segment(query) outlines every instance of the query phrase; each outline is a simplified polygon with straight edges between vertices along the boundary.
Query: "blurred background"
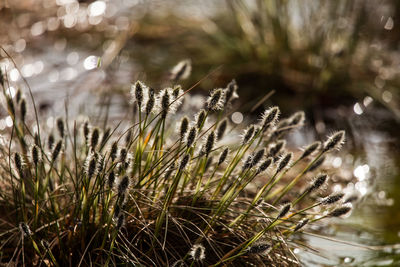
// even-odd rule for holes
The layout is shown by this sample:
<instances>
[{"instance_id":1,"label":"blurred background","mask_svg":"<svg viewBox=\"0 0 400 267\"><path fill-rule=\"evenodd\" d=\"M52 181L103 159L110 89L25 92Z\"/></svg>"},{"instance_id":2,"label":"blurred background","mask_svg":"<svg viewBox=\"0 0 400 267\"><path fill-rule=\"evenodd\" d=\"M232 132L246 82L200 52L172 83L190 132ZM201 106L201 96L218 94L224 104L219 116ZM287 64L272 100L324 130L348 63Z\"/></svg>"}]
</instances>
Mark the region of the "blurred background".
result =
<instances>
[{"instance_id":1,"label":"blurred background","mask_svg":"<svg viewBox=\"0 0 400 267\"><path fill-rule=\"evenodd\" d=\"M335 221L333 227L309 230L323 232L330 240L309 234L304 236L308 243L319 250L316 254L295 251L307 266L400 266L400 0L339 0L335 1L313 0L205 0L201 1L181 0L164 1L126 0L0 0L0 45L14 60L7 59L5 51L0 51L0 67L9 77L12 92L25 85L23 79L31 86L40 111L47 116L47 125L53 125L55 116L63 115L67 102L69 115L87 114L100 117L99 113L105 105L111 118L122 118L127 111L130 83L140 79L157 89L167 86L169 71L179 60L190 59L192 63L192 75L181 84L186 89L200 81L193 90L194 94L205 95L211 89L224 86L234 78L238 83L240 99L236 109L247 117L256 116L265 106L278 105L285 116L299 110L305 110L308 121L303 131L291 134L292 145L303 145L315 139L322 140L335 129L346 129L348 138L346 148L348 152L326 159L328 168L335 168L338 174L332 179L346 180L348 185L337 185L337 189L355 194L359 199L353 214L345 220ZM0 133L13 125L3 109L0 113Z\"/></svg>"}]
</instances>

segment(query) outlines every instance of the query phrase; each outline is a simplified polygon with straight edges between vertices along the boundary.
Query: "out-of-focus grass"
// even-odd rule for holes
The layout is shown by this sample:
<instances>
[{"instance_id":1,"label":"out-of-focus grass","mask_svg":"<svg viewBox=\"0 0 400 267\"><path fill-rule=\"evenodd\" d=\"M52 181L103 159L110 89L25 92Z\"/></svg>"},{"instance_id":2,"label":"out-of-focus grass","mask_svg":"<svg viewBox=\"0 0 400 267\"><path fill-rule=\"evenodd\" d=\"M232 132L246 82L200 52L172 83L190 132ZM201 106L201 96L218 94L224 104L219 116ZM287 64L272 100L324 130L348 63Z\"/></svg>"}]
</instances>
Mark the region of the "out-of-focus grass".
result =
<instances>
[{"instance_id":1,"label":"out-of-focus grass","mask_svg":"<svg viewBox=\"0 0 400 267\"><path fill-rule=\"evenodd\" d=\"M139 62L157 78L165 68L178 58L192 58L198 72L194 72L192 78L197 81L200 75L214 66L223 66L211 85L219 86L226 82L226 76L235 76L244 89L242 95L249 97L271 89L278 89L283 100L279 104L283 106L296 106L301 103L310 108L317 103L321 106L335 106L339 103L354 103L354 100L370 95L399 116L398 87L400 80L396 70L398 65L398 56L393 48L397 43L397 21L391 17L398 13L400 5L397 1L308 1L250 1L236 0L226 2L226 6L221 6L210 15L199 18L180 17L172 15L160 18L149 14L142 21L138 32L127 47L134 59ZM391 101L382 95L390 95ZM296 98L290 99L296 93Z\"/></svg>"}]
</instances>

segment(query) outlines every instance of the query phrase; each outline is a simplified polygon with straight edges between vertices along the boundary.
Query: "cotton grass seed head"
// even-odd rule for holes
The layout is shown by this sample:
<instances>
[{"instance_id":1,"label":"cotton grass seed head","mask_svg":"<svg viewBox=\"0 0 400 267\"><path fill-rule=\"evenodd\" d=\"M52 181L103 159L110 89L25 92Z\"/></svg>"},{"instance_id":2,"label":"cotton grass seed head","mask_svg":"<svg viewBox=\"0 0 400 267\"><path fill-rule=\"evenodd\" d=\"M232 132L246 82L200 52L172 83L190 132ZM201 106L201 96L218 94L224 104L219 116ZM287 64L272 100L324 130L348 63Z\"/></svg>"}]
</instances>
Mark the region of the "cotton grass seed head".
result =
<instances>
[{"instance_id":1,"label":"cotton grass seed head","mask_svg":"<svg viewBox=\"0 0 400 267\"><path fill-rule=\"evenodd\" d=\"M159 99L160 99L161 112L161 116L164 120L165 119L170 110L171 97L168 89L163 89L160 93Z\"/></svg>"},{"instance_id":2,"label":"cotton grass seed head","mask_svg":"<svg viewBox=\"0 0 400 267\"><path fill-rule=\"evenodd\" d=\"M17 171L22 178L23 175L23 164L24 166L23 160L21 156L17 151L14 155L14 163L17 170Z\"/></svg>"},{"instance_id":3,"label":"cotton grass seed head","mask_svg":"<svg viewBox=\"0 0 400 267\"><path fill-rule=\"evenodd\" d=\"M246 130L244 132L243 137L242 144L245 144L249 142L249 140L253 137L255 130L255 126L253 125L249 125L251 126L248 126Z\"/></svg>"},{"instance_id":4,"label":"cotton grass seed head","mask_svg":"<svg viewBox=\"0 0 400 267\"><path fill-rule=\"evenodd\" d=\"M57 125L58 132L61 138L64 138L65 127L64 126L64 122L62 118L58 118L56 122L56 127Z\"/></svg>"},{"instance_id":5,"label":"cotton grass seed head","mask_svg":"<svg viewBox=\"0 0 400 267\"><path fill-rule=\"evenodd\" d=\"M180 171L184 170L189 161L190 157L190 155L189 154L185 154L182 159L180 163L179 168Z\"/></svg>"},{"instance_id":6,"label":"cotton grass seed head","mask_svg":"<svg viewBox=\"0 0 400 267\"><path fill-rule=\"evenodd\" d=\"M345 195L341 192L337 192L328 196L321 200L321 204L326 205L331 205L336 203L341 200L344 196Z\"/></svg>"},{"instance_id":7,"label":"cotton grass seed head","mask_svg":"<svg viewBox=\"0 0 400 267\"><path fill-rule=\"evenodd\" d=\"M224 99L225 106L229 104L235 99L239 97L237 93L238 87L236 81L233 79L227 86L224 90L224 95L225 101Z\"/></svg>"},{"instance_id":8,"label":"cotton grass seed head","mask_svg":"<svg viewBox=\"0 0 400 267\"><path fill-rule=\"evenodd\" d=\"M207 156L209 155L209 154L212 150L215 144L216 140L216 135L214 131L211 131L207 137L204 147L204 151Z\"/></svg>"},{"instance_id":9,"label":"cotton grass seed head","mask_svg":"<svg viewBox=\"0 0 400 267\"><path fill-rule=\"evenodd\" d=\"M136 102L139 109L141 109L143 102L144 104L145 93L147 90L147 86L143 83L140 81L136 81L135 84L131 85L131 93L130 91L131 97L131 103L135 103Z\"/></svg>"},{"instance_id":10,"label":"cotton grass seed head","mask_svg":"<svg viewBox=\"0 0 400 267\"><path fill-rule=\"evenodd\" d=\"M53 134L51 134L48 136L48 140L46 141L48 141L47 145L49 150L52 150L53 148L53 144L54 146L55 139Z\"/></svg>"},{"instance_id":11,"label":"cotton grass seed head","mask_svg":"<svg viewBox=\"0 0 400 267\"><path fill-rule=\"evenodd\" d=\"M31 151L31 157L33 164L37 167L39 162L43 161L42 160L42 156L40 148L35 144L33 146L32 144Z\"/></svg>"},{"instance_id":12,"label":"cotton grass seed head","mask_svg":"<svg viewBox=\"0 0 400 267\"><path fill-rule=\"evenodd\" d=\"M289 126L302 126L304 124L305 118L305 113L303 111L299 111L295 113L289 118Z\"/></svg>"},{"instance_id":13,"label":"cotton grass seed head","mask_svg":"<svg viewBox=\"0 0 400 267\"><path fill-rule=\"evenodd\" d=\"M195 244L191 249L189 253L189 254L194 261L203 261L205 258L205 249L203 245L199 244Z\"/></svg>"},{"instance_id":14,"label":"cotton grass seed head","mask_svg":"<svg viewBox=\"0 0 400 267\"><path fill-rule=\"evenodd\" d=\"M218 166L222 164L226 159L228 155L229 151L229 148L225 148L221 153L219 157L218 164L217 164Z\"/></svg>"},{"instance_id":15,"label":"cotton grass seed head","mask_svg":"<svg viewBox=\"0 0 400 267\"><path fill-rule=\"evenodd\" d=\"M53 150L52 153L51 157L53 162L56 160L61 151L62 147L62 140L59 140Z\"/></svg>"},{"instance_id":16,"label":"cotton grass seed head","mask_svg":"<svg viewBox=\"0 0 400 267\"><path fill-rule=\"evenodd\" d=\"M286 145L286 141L284 140L278 140L275 144L271 144L268 151L268 155L269 157L273 157L277 155L284 149Z\"/></svg>"},{"instance_id":17,"label":"cotton grass seed head","mask_svg":"<svg viewBox=\"0 0 400 267\"><path fill-rule=\"evenodd\" d=\"M347 214L352 210L352 206L350 205L343 205L343 206L335 208L334 210L330 212L328 216L333 217L339 217L343 216Z\"/></svg>"},{"instance_id":18,"label":"cotton grass seed head","mask_svg":"<svg viewBox=\"0 0 400 267\"><path fill-rule=\"evenodd\" d=\"M155 106L155 101L156 101L155 97L155 93L153 88L148 88L148 99L144 108L143 113L144 111L146 115L149 115L153 110Z\"/></svg>"},{"instance_id":19,"label":"cotton grass seed head","mask_svg":"<svg viewBox=\"0 0 400 267\"><path fill-rule=\"evenodd\" d=\"M20 109L21 121L24 122L25 120L25 119L27 112L27 106L25 98L22 98L20 102Z\"/></svg>"},{"instance_id":20,"label":"cotton grass seed head","mask_svg":"<svg viewBox=\"0 0 400 267\"><path fill-rule=\"evenodd\" d=\"M122 196L121 195L125 194L125 193L128 188L130 184L129 178L128 176L124 176L119 183L118 188L118 196Z\"/></svg>"},{"instance_id":21,"label":"cotton grass seed head","mask_svg":"<svg viewBox=\"0 0 400 267\"><path fill-rule=\"evenodd\" d=\"M278 164L277 170L276 171L277 173L281 171L287 167L290 166L290 162L293 156L293 155L290 151L290 153L285 154L281 159Z\"/></svg>"},{"instance_id":22,"label":"cotton grass seed head","mask_svg":"<svg viewBox=\"0 0 400 267\"><path fill-rule=\"evenodd\" d=\"M219 89L215 89L210 95L206 102L207 110L211 111L215 111L220 110L223 108L224 104L223 93L223 91L220 87Z\"/></svg>"},{"instance_id":23,"label":"cotton grass seed head","mask_svg":"<svg viewBox=\"0 0 400 267\"><path fill-rule=\"evenodd\" d=\"M189 149L193 144L197 135L197 128L194 126L193 125L190 129L188 135L187 133L186 141L186 145Z\"/></svg>"},{"instance_id":24,"label":"cotton grass seed head","mask_svg":"<svg viewBox=\"0 0 400 267\"><path fill-rule=\"evenodd\" d=\"M270 251L271 247L271 245L267 243L263 242L261 243L255 244L249 247L247 251L249 255L250 254L258 254L258 255L262 254L266 254Z\"/></svg>"},{"instance_id":25,"label":"cotton grass seed head","mask_svg":"<svg viewBox=\"0 0 400 267\"><path fill-rule=\"evenodd\" d=\"M322 187L327 181L328 179L328 175L324 174L320 174L314 178L311 184L307 189L306 192L310 193L315 191Z\"/></svg>"},{"instance_id":26,"label":"cotton grass seed head","mask_svg":"<svg viewBox=\"0 0 400 267\"><path fill-rule=\"evenodd\" d=\"M188 78L191 72L192 67L191 65L191 61L190 59L187 59L180 61L178 64L173 67L170 73L170 79L173 81L183 80Z\"/></svg>"},{"instance_id":27,"label":"cotton grass seed head","mask_svg":"<svg viewBox=\"0 0 400 267\"><path fill-rule=\"evenodd\" d=\"M296 226L293 231L296 232L303 228L307 223L308 225L309 220L310 219L306 218L302 220L296 225Z\"/></svg>"},{"instance_id":28,"label":"cotton grass seed head","mask_svg":"<svg viewBox=\"0 0 400 267\"><path fill-rule=\"evenodd\" d=\"M189 124L189 119L185 116L184 116L181 121L180 128L180 138L182 141L185 137L187 132L188 132Z\"/></svg>"},{"instance_id":29,"label":"cotton grass seed head","mask_svg":"<svg viewBox=\"0 0 400 267\"><path fill-rule=\"evenodd\" d=\"M256 173L259 174L266 170L267 170L268 167L272 164L273 160L273 158L269 157L261 163L258 168Z\"/></svg>"},{"instance_id":30,"label":"cotton grass seed head","mask_svg":"<svg viewBox=\"0 0 400 267\"><path fill-rule=\"evenodd\" d=\"M84 169L87 176L89 180L93 177L95 176L97 168L96 169L97 161L93 153L89 153L86 160L84 165L85 169Z\"/></svg>"},{"instance_id":31,"label":"cotton grass seed head","mask_svg":"<svg viewBox=\"0 0 400 267\"><path fill-rule=\"evenodd\" d=\"M328 137L328 138L324 144L323 148L323 152L327 152L330 151L337 149L338 151L344 143L345 139L345 133L343 130L335 133Z\"/></svg>"},{"instance_id":32,"label":"cotton grass seed head","mask_svg":"<svg viewBox=\"0 0 400 267\"><path fill-rule=\"evenodd\" d=\"M206 111L203 109L201 109L195 116L195 122L197 129L202 129L200 128L204 125L206 117Z\"/></svg>"},{"instance_id":33,"label":"cotton grass seed head","mask_svg":"<svg viewBox=\"0 0 400 267\"><path fill-rule=\"evenodd\" d=\"M110 157L112 161L113 162L114 162L117 156L118 148L118 144L116 141L114 142L113 143L110 150Z\"/></svg>"},{"instance_id":34,"label":"cotton grass seed head","mask_svg":"<svg viewBox=\"0 0 400 267\"><path fill-rule=\"evenodd\" d=\"M325 160L325 156L322 156L312 164L307 171L307 172L311 172L317 169L322 166Z\"/></svg>"},{"instance_id":35,"label":"cotton grass seed head","mask_svg":"<svg viewBox=\"0 0 400 267\"><path fill-rule=\"evenodd\" d=\"M279 108L275 106L276 107L272 107L264 111L264 112L261 117L261 123L260 123L263 130L266 130L270 125L274 125L278 119L280 112Z\"/></svg>"},{"instance_id":36,"label":"cotton grass seed head","mask_svg":"<svg viewBox=\"0 0 400 267\"><path fill-rule=\"evenodd\" d=\"M225 133L227 126L228 122L227 119L223 119L219 124L217 130L217 139L220 140L222 139Z\"/></svg>"},{"instance_id":37,"label":"cotton grass seed head","mask_svg":"<svg viewBox=\"0 0 400 267\"><path fill-rule=\"evenodd\" d=\"M95 149L99 141L100 136L100 132L99 128L95 127L97 128L94 128L91 134L90 141L90 146L92 150L96 150Z\"/></svg>"},{"instance_id":38,"label":"cotton grass seed head","mask_svg":"<svg viewBox=\"0 0 400 267\"><path fill-rule=\"evenodd\" d=\"M285 216L290 210L292 207L291 203L286 203L288 204L283 205L281 209L279 214L278 214L277 218L281 218Z\"/></svg>"},{"instance_id":39,"label":"cotton grass seed head","mask_svg":"<svg viewBox=\"0 0 400 267\"><path fill-rule=\"evenodd\" d=\"M321 142L317 141L311 144L306 147L305 148L302 155L301 155L300 159L303 159L311 155L320 148L321 144Z\"/></svg>"},{"instance_id":40,"label":"cotton grass seed head","mask_svg":"<svg viewBox=\"0 0 400 267\"><path fill-rule=\"evenodd\" d=\"M265 149L259 149L261 150L257 151L252 159L251 166L252 167L256 166L264 156L265 152Z\"/></svg>"}]
</instances>

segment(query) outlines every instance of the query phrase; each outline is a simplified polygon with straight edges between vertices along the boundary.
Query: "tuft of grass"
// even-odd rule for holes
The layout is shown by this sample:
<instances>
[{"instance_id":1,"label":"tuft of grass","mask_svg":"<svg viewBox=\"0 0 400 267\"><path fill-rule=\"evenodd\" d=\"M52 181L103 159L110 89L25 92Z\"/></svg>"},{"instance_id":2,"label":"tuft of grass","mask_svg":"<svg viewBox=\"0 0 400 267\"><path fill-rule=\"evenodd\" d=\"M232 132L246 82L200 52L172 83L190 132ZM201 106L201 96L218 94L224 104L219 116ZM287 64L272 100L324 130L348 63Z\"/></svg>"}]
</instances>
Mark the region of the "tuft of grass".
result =
<instances>
[{"instance_id":1,"label":"tuft of grass","mask_svg":"<svg viewBox=\"0 0 400 267\"><path fill-rule=\"evenodd\" d=\"M175 70L170 88L166 88L157 93L144 83L139 81L132 85L132 101L135 111L130 117L131 125L124 129L119 128L120 124L98 127L89 121L83 122L58 118L54 130L42 127L41 118L37 118L35 123L30 123L27 110L36 106L22 105L8 93L9 86L7 76L1 76L1 85L7 109L13 121L12 130L4 136L0 149L1 156L0 163L0 207L3 212L0 225L0 239L1 263L32 265L48 264L56 266L122 265L143 266L216 266L230 264L237 266L249 264L299 265L299 261L289 250L296 245L290 236L325 218L343 216L352 209L349 205L342 206L343 194L337 193L322 199L314 191L327 182L327 175L316 173L319 161L343 143L345 132L334 133L321 147L321 142L312 143L304 151L286 148L284 139L286 134L301 127L304 122L304 113L300 112L278 121L279 107L267 108L258 121L250 121L246 129L234 129L228 125L231 103L236 97L237 84L233 81L224 88L215 89L192 121L185 115L180 121L174 113L179 108L186 93L176 82L190 67L187 60ZM263 184L254 191L248 188L257 180ZM316 177L303 191L304 181L311 176Z\"/></svg>"}]
</instances>

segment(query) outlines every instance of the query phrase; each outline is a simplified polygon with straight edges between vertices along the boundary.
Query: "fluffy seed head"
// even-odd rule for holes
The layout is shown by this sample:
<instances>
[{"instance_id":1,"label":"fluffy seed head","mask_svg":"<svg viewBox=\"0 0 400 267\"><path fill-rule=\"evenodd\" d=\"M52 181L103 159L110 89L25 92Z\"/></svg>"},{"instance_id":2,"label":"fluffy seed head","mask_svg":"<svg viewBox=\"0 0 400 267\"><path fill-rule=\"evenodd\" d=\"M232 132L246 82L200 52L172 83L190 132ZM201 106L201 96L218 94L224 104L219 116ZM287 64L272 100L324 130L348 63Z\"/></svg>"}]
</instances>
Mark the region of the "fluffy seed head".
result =
<instances>
[{"instance_id":1,"label":"fluffy seed head","mask_svg":"<svg viewBox=\"0 0 400 267\"><path fill-rule=\"evenodd\" d=\"M220 87L219 89L214 90L211 94L206 103L207 104L207 108L209 111L214 110L214 111L219 110L221 110L223 107L223 91Z\"/></svg>"},{"instance_id":2,"label":"fluffy seed head","mask_svg":"<svg viewBox=\"0 0 400 267\"><path fill-rule=\"evenodd\" d=\"M352 210L352 207L349 205L345 205L347 206L342 206L335 209L329 213L329 216L332 217L339 217L344 215L348 213Z\"/></svg>"},{"instance_id":3,"label":"fluffy seed head","mask_svg":"<svg viewBox=\"0 0 400 267\"><path fill-rule=\"evenodd\" d=\"M6 96L8 110L12 117L15 117L15 108L14 103L12 99L12 98L7 96L7 98Z\"/></svg>"},{"instance_id":4,"label":"fluffy seed head","mask_svg":"<svg viewBox=\"0 0 400 267\"><path fill-rule=\"evenodd\" d=\"M51 133L48 137L48 148L50 151L53 147L55 140L53 133L52 135Z\"/></svg>"},{"instance_id":5,"label":"fluffy seed head","mask_svg":"<svg viewBox=\"0 0 400 267\"><path fill-rule=\"evenodd\" d=\"M294 229L294 232L296 232L303 228L309 221L309 220L310 219L306 218L302 220L298 223Z\"/></svg>"},{"instance_id":6,"label":"fluffy seed head","mask_svg":"<svg viewBox=\"0 0 400 267\"><path fill-rule=\"evenodd\" d=\"M328 179L328 175L324 174L319 174L319 175L315 177L312 183L307 189L306 191L309 193L313 192L313 191L317 190L323 186L326 182Z\"/></svg>"},{"instance_id":7,"label":"fluffy seed head","mask_svg":"<svg viewBox=\"0 0 400 267\"><path fill-rule=\"evenodd\" d=\"M110 189L113 188L115 180L115 175L114 171L111 171L108 176L107 181L108 182L108 186Z\"/></svg>"},{"instance_id":8,"label":"fluffy seed head","mask_svg":"<svg viewBox=\"0 0 400 267\"><path fill-rule=\"evenodd\" d=\"M217 139L219 140L223 138L221 137L223 137L227 127L228 122L227 119L225 119L221 121L217 129Z\"/></svg>"},{"instance_id":9,"label":"fluffy seed head","mask_svg":"<svg viewBox=\"0 0 400 267\"><path fill-rule=\"evenodd\" d=\"M153 88L149 88L148 91L148 98L144 111L146 115L148 115L152 112L155 105L155 93Z\"/></svg>"},{"instance_id":10,"label":"fluffy seed head","mask_svg":"<svg viewBox=\"0 0 400 267\"><path fill-rule=\"evenodd\" d=\"M289 126L302 126L304 124L305 118L305 113L302 111L301 111L294 113L289 119Z\"/></svg>"},{"instance_id":11,"label":"fluffy seed head","mask_svg":"<svg viewBox=\"0 0 400 267\"><path fill-rule=\"evenodd\" d=\"M179 85L175 85L177 86L174 86L172 93L172 95L174 99L174 100L178 98L178 97L184 93L181 86Z\"/></svg>"},{"instance_id":12,"label":"fluffy seed head","mask_svg":"<svg viewBox=\"0 0 400 267\"><path fill-rule=\"evenodd\" d=\"M340 149L340 148L344 143L345 137L345 133L342 129L342 131L337 132L328 137L328 138L324 144L323 148L323 152L327 152L336 149Z\"/></svg>"},{"instance_id":13,"label":"fluffy seed head","mask_svg":"<svg viewBox=\"0 0 400 267\"><path fill-rule=\"evenodd\" d=\"M268 155L269 157L273 157L279 154L284 148L286 144L286 141L284 140L278 140L277 142L269 147Z\"/></svg>"},{"instance_id":14,"label":"fluffy seed head","mask_svg":"<svg viewBox=\"0 0 400 267\"><path fill-rule=\"evenodd\" d=\"M126 149L124 148L122 148L119 153L119 161L123 163L124 162L126 161L127 157L128 154Z\"/></svg>"},{"instance_id":15,"label":"fluffy seed head","mask_svg":"<svg viewBox=\"0 0 400 267\"><path fill-rule=\"evenodd\" d=\"M14 162L17 170L20 176L24 175L23 174L23 161L21 156L17 151L14 155Z\"/></svg>"},{"instance_id":16,"label":"fluffy seed head","mask_svg":"<svg viewBox=\"0 0 400 267\"><path fill-rule=\"evenodd\" d=\"M124 194L129 186L130 180L129 182L129 178L128 176L124 176L120 182L118 186L118 195L120 196Z\"/></svg>"},{"instance_id":17,"label":"fluffy seed head","mask_svg":"<svg viewBox=\"0 0 400 267\"><path fill-rule=\"evenodd\" d=\"M144 100L144 93L147 86L143 83L140 81L136 81L136 83L135 84L131 86L131 101L132 103L135 102L137 103L139 109L141 109L142 104Z\"/></svg>"},{"instance_id":18,"label":"fluffy seed head","mask_svg":"<svg viewBox=\"0 0 400 267\"><path fill-rule=\"evenodd\" d=\"M33 162L36 167L41 160L41 152L39 148L36 144L34 144L31 149L31 154L32 162Z\"/></svg>"},{"instance_id":19,"label":"fluffy seed head","mask_svg":"<svg viewBox=\"0 0 400 267\"><path fill-rule=\"evenodd\" d=\"M344 203L350 203L354 202L358 200L358 196L356 195L352 195L348 197L344 200Z\"/></svg>"},{"instance_id":20,"label":"fluffy seed head","mask_svg":"<svg viewBox=\"0 0 400 267\"><path fill-rule=\"evenodd\" d=\"M218 162L218 166L222 164L226 159L229 152L229 150L230 149L226 148L221 152Z\"/></svg>"},{"instance_id":21,"label":"fluffy seed head","mask_svg":"<svg viewBox=\"0 0 400 267\"><path fill-rule=\"evenodd\" d=\"M52 152L52 161L55 161L57 158L61 150L62 146L62 140L61 140L59 141L58 141Z\"/></svg>"},{"instance_id":22,"label":"fluffy seed head","mask_svg":"<svg viewBox=\"0 0 400 267\"><path fill-rule=\"evenodd\" d=\"M314 153L317 149L318 150L321 145L321 142L317 141L309 145L304 149L303 153L300 158L301 159L303 159Z\"/></svg>"},{"instance_id":23,"label":"fluffy seed head","mask_svg":"<svg viewBox=\"0 0 400 267\"><path fill-rule=\"evenodd\" d=\"M170 101L171 103L170 95L168 89L165 89L160 92L161 110L161 116L164 120L165 119L170 110Z\"/></svg>"},{"instance_id":24,"label":"fluffy seed head","mask_svg":"<svg viewBox=\"0 0 400 267\"><path fill-rule=\"evenodd\" d=\"M242 167L242 171L243 171L247 169L251 168L251 164L253 160L253 155L249 155L244 162L243 166Z\"/></svg>"},{"instance_id":25,"label":"fluffy seed head","mask_svg":"<svg viewBox=\"0 0 400 267\"><path fill-rule=\"evenodd\" d=\"M110 155L112 162L114 162L117 156L118 146L116 141L114 142L113 143L111 147L110 154Z\"/></svg>"},{"instance_id":26,"label":"fluffy seed head","mask_svg":"<svg viewBox=\"0 0 400 267\"><path fill-rule=\"evenodd\" d=\"M281 209L280 212L277 217L277 218L281 218L285 216L290 210L292 206L291 203L289 203L285 204Z\"/></svg>"},{"instance_id":27,"label":"fluffy seed head","mask_svg":"<svg viewBox=\"0 0 400 267\"><path fill-rule=\"evenodd\" d=\"M250 125L245 131L243 137L243 139L242 144L246 144L253 136L255 131L255 127L254 125Z\"/></svg>"},{"instance_id":28,"label":"fluffy seed head","mask_svg":"<svg viewBox=\"0 0 400 267\"><path fill-rule=\"evenodd\" d=\"M233 100L237 98L238 98L237 90L238 88L237 84L235 80L232 80L227 86L224 91L225 101L224 101L226 106L227 105Z\"/></svg>"},{"instance_id":29,"label":"fluffy seed head","mask_svg":"<svg viewBox=\"0 0 400 267\"><path fill-rule=\"evenodd\" d=\"M185 154L185 155L182 159L180 163L179 168L180 171L184 170L189 161L190 157L190 155L189 154Z\"/></svg>"},{"instance_id":30,"label":"fluffy seed head","mask_svg":"<svg viewBox=\"0 0 400 267\"><path fill-rule=\"evenodd\" d=\"M186 145L189 149L192 146L197 135L197 128L194 126L193 125L190 129L188 134L186 138Z\"/></svg>"},{"instance_id":31,"label":"fluffy seed head","mask_svg":"<svg viewBox=\"0 0 400 267\"><path fill-rule=\"evenodd\" d=\"M306 171L309 172L313 171L317 169L324 163L325 157L326 156L322 156L316 161L315 162L312 166L311 164L310 168Z\"/></svg>"},{"instance_id":32,"label":"fluffy seed head","mask_svg":"<svg viewBox=\"0 0 400 267\"><path fill-rule=\"evenodd\" d=\"M340 192L336 193L334 193L329 196L324 198L324 199L321 200L321 204L326 205L330 205L335 203L341 200L344 196L344 194Z\"/></svg>"},{"instance_id":33,"label":"fluffy seed head","mask_svg":"<svg viewBox=\"0 0 400 267\"><path fill-rule=\"evenodd\" d=\"M205 249L203 245L199 244L194 244L189 253L193 260L198 261L203 261L205 258Z\"/></svg>"},{"instance_id":34,"label":"fluffy seed head","mask_svg":"<svg viewBox=\"0 0 400 267\"><path fill-rule=\"evenodd\" d=\"M206 117L206 111L203 109L202 109L196 114L195 119L196 126L198 129L202 129L201 128L205 121Z\"/></svg>"},{"instance_id":35,"label":"fluffy seed head","mask_svg":"<svg viewBox=\"0 0 400 267\"><path fill-rule=\"evenodd\" d=\"M90 130L89 125L89 123L90 122L86 121L83 126L83 131L84 137L86 142L88 142Z\"/></svg>"},{"instance_id":36,"label":"fluffy seed head","mask_svg":"<svg viewBox=\"0 0 400 267\"><path fill-rule=\"evenodd\" d=\"M253 245L248 248L248 254L263 254L268 252L271 247L271 245L267 243L261 243Z\"/></svg>"},{"instance_id":37,"label":"fluffy seed head","mask_svg":"<svg viewBox=\"0 0 400 267\"><path fill-rule=\"evenodd\" d=\"M186 116L182 118L180 126L180 139L183 140L188 130L189 124L189 120Z\"/></svg>"},{"instance_id":38,"label":"fluffy seed head","mask_svg":"<svg viewBox=\"0 0 400 267\"><path fill-rule=\"evenodd\" d=\"M258 164L259 162L263 157L265 153L265 149L260 149L254 156L251 163L251 167L252 167Z\"/></svg>"},{"instance_id":39,"label":"fluffy seed head","mask_svg":"<svg viewBox=\"0 0 400 267\"><path fill-rule=\"evenodd\" d=\"M265 111L262 115L261 120L261 126L264 131L271 125L274 125L276 122L279 116L280 112L279 108L275 106L276 107L272 107L266 110Z\"/></svg>"},{"instance_id":40,"label":"fluffy seed head","mask_svg":"<svg viewBox=\"0 0 400 267\"><path fill-rule=\"evenodd\" d=\"M211 151L213 148L216 141L216 136L214 131L212 131L207 137L204 149L206 151L204 151L207 156L208 156L208 155Z\"/></svg>"},{"instance_id":41,"label":"fluffy seed head","mask_svg":"<svg viewBox=\"0 0 400 267\"><path fill-rule=\"evenodd\" d=\"M175 65L171 71L170 75L170 79L173 81L183 80L188 78L191 72L191 61L190 59L186 59L181 61L176 65Z\"/></svg>"},{"instance_id":42,"label":"fluffy seed head","mask_svg":"<svg viewBox=\"0 0 400 267\"><path fill-rule=\"evenodd\" d=\"M257 174L258 174L264 171L270 166L273 161L273 158L269 157L266 160L261 163L257 170Z\"/></svg>"},{"instance_id":43,"label":"fluffy seed head","mask_svg":"<svg viewBox=\"0 0 400 267\"><path fill-rule=\"evenodd\" d=\"M22 92L20 88L18 88L15 96L16 103L20 103L20 102L22 99Z\"/></svg>"},{"instance_id":44,"label":"fluffy seed head","mask_svg":"<svg viewBox=\"0 0 400 267\"><path fill-rule=\"evenodd\" d=\"M100 132L98 128L94 128L91 135L90 141L90 145L93 151L96 147L98 143L100 135Z\"/></svg>"},{"instance_id":45,"label":"fluffy seed head","mask_svg":"<svg viewBox=\"0 0 400 267\"><path fill-rule=\"evenodd\" d=\"M20 102L20 108L21 120L24 121L25 121L25 119L27 111L27 107L25 98L22 98Z\"/></svg>"},{"instance_id":46,"label":"fluffy seed head","mask_svg":"<svg viewBox=\"0 0 400 267\"><path fill-rule=\"evenodd\" d=\"M64 137L64 133L65 131L64 126L64 122L62 118L58 118L56 122L57 129L60 136L62 138Z\"/></svg>"},{"instance_id":47,"label":"fluffy seed head","mask_svg":"<svg viewBox=\"0 0 400 267\"><path fill-rule=\"evenodd\" d=\"M89 180L95 175L96 171L97 161L93 154L91 153L90 152L86 160L85 165L85 172Z\"/></svg>"},{"instance_id":48,"label":"fluffy seed head","mask_svg":"<svg viewBox=\"0 0 400 267\"><path fill-rule=\"evenodd\" d=\"M288 166L289 166L290 162L292 158L293 154L290 152L291 153L287 153L285 156L284 155L281 159L278 164L277 170L276 171L277 173L281 171Z\"/></svg>"}]
</instances>

